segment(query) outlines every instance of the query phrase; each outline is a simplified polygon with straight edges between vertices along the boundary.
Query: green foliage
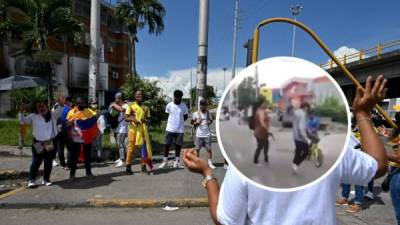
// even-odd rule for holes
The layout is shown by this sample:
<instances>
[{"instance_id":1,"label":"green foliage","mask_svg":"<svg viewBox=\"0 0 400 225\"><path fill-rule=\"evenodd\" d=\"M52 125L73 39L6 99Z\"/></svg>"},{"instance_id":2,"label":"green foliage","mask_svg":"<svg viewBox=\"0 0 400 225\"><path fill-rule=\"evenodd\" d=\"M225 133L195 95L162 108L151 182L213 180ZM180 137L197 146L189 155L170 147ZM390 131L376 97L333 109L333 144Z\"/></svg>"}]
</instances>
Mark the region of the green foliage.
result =
<instances>
[{"instance_id":1,"label":"green foliage","mask_svg":"<svg viewBox=\"0 0 400 225\"><path fill-rule=\"evenodd\" d=\"M216 95L214 91L214 87L209 85L207 85L206 88L206 99L208 100L208 104L211 105L213 104L212 99L216 97ZM196 103L196 99L197 93L196 87L192 88L190 92L191 92L192 104L192 106L190 108L194 107Z\"/></svg>"},{"instance_id":2,"label":"green foliage","mask_svg":"<svg viewBox=\"0 0 400 225\"><path fill-rule=\"evenodd\" d=\"M238 99L238 104L239 108L246 108L253 104L257 99L256 98L256 82L254 78L252 77L246 77L239 85L237 91L235 91L235 95Z\"/></svg>"},{"instance_id":3,"label":"green foliage","mask_svg":"<svg viewBox=\"0 0 400 225\"><path fill-rule=\"evenodd\" d=\"M16 146L18 145L19 133L20 126L18 120L1 120L0 123L0 145L5 145ZM31 128L29 125L27 133L27 137L25 138L24 145L27 146L31 145L32 141L32 133Z\"/></svg>"},{"instance_id":4,"label":"green foliage","mask_svg":"<svg viewBox=\"0 0 400 225\"><path fill-rule=\"evenodd\" d=\"M331 117L333 121L339 122L342 123L347 123L347 115L345 105L338 99L332 96L328 96L319 104L314 107L314 109L315 113L319 116L327 117Z\"/></svg>"},{"instance_id":5,"label":"green foliage","mask_svg":"<svg viewBox=\"0 0 400 225\"><path fill-rule=\"evenodd\" d=\"M166 115L165 110L166 103L164 99L159 94L161 90L157 85L157 81L151 81L138 78L128 74L127 77L127 81L121 88L122 91L125 97L126 98L134 102L134 93L139 90L142 92L144 104L150 108L151 118L150 125L153 126L161 123L161 121L166 119Z\"/></svg>"},{"instance_id":6,"label":"green foliage","mask_svg":"<svg viewBox=\"0 0 400 225\"><path fill-rule=\"evenodd\" d=\"M36 87L34 88L16 89L12 90L11 95L11 99L12 103L15 107L6 114L10 117L15 117L15 116L17 112L17 107L22 105L26 108L28 112L32 109L33 105L32 104L37 101L41 101L46 102L47 100L47 92L46 88L40 87Z\"/></svg>"}]
</instances>

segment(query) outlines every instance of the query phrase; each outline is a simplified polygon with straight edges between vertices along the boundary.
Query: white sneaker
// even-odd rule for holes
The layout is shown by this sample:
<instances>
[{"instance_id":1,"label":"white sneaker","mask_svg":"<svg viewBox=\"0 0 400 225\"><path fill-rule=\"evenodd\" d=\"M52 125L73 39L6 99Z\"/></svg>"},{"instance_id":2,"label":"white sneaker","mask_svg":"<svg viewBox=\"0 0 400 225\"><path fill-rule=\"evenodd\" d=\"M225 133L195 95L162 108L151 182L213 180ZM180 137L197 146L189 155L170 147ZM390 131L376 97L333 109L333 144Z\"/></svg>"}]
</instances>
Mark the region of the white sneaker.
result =
<instances>
[{"instance_id":1,"label":"white sneaker","mask_svg":"<svg viewBox=\"0 0 400 225\"><path fill-rule=\"evenodd\" d=\"M210 161L209 160L208 165L211 169L216 169L215 165L212 165L214 164Z\"/></svg>"},{"instance_id":2,"label":"white sneaker","mask_svg":"<svg viewBox=\"0 0 400 225\"><path fill-rule=\"evenodd\" d=\"M35 182L36 181L28 181L28 188L35 188L37 186Z\"/></svg>"},{"instance_id":3,"label":"white sneaker","mask_svg":"<svg viewBox=\"0 0 400 225\"><path fill-rule=\"evenodd\" d=\"M115 167L117 168L125 166L124 165L123 161L121 160L120 159L119 162L118 161Z\"/></svg>"},{"instance_id":4,"label":"white sneaker","mask_svg":"<svg viewBox=\"0 0 400 225\"><path fill-rule=\"evenodd\" d=\"M160 169L165 168L166 167L168 162L167 161L163 161L158 167Z\"/></svg>"},{"instance_id":5,"label":"white sneaker","mask_svg":"<svg viewBox=\"0 0 400 225\"><path fill-rule=\"evenodd\" d=\"M52 166L54 167L58 166L58 164L56 160L53 160Z\"/></svg>"},{"instance_id":6,"label":"white sneaker","mask_svg":"<svg viewBox=\"0 0 400 225\"><path fill-rule=\"evenodd\" d=\"M370 191L368 191L368 192L364 194L364 197L370 200L374 200L374 194Z\"/></svg>"},{"instance_id":7,"label":"white sneaker","mask_svg":"<svg viewBox=\"0 0 400 225\"><path fill-rule=\"evenodd\" d=\"M292 166L293 172L297 174L298 170L298 166L296 164L292 164Z\"/></svg>"},{"instance_id":8,"label":"white sneaker","mask_svg":"<svg viewBox=\"0 0 400 225\"><path fill-rule=\"evenodd\" d=\"M52 184L51 182L47 182L43 180L42 183L42 185L49 186L53 185Z\"/></svg>"},{"instance_id":9,"label":"white sneaker","mask_svg":"<svg viewBox=\"0 0 400 225\"><path fill-rule=\"evenodd\" d=\"M184 168L184 166L179 162L181 161L175 160L173 166L175 168Z\"/></svg>"},{"instance_id":10,"label":"white sneaker","mask_svg":"<svg viewBox=\"0 0 400 225\"><path fill-rule=\"evenodd\" d=\"M119 159L113 162L115 163L116 164L117 164L123 160Z\"/></svg>"}]
</instances>

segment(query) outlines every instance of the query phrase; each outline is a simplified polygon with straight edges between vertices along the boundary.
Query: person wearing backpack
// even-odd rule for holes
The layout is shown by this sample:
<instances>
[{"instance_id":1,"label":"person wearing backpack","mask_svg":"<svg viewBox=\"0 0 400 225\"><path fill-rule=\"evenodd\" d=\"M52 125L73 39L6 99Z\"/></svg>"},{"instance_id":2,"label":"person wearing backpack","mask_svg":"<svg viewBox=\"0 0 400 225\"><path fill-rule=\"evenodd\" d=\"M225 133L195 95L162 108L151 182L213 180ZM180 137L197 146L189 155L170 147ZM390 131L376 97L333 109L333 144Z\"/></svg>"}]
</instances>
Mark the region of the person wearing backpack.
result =
<instances>
[{"instance_id":1,"label":"person wearing backpack","mask_svg":"<svg viewBox=\"0 0 400 225\"><path fill-rule=\"evenodd\" d=\"M126 143L125 141L127 137L128 133L128 123L125 119L125 112L128 107L128 105L123 101L122 97L122 93L118 92L115 96L115 102L110 105L110 112L111 112L112 111L118 112L117 116L112 116L109 112L109 118L112 117L111 121L110 126L114 131L114 135L117 145L119 152L119 159L115 161L116 166L114 167L122 167L124 166L126 151Z\"/></svg>"},{"instance_id":2,"label":"person wearing backpack","mask_svg":"<svg viewBox=\"0 0 400 225\"><path fill-rule=\"evenodd\" d=\"M254 156L254 163L258 165L259 156L261 152L262 148L264 151L264 162L268 164L269 158L268 160L269 139L268 141L269 135L269 127L270 119L266 110L266 106L264 101L263 99L259 99L253 106L253 114L251 118L250 117L249 125L250 129L254 130L253 134L256 139L257 143L257 147Z\"/></svg>"},{"instance_id":3,"label":"person wearing backpack","mask_svg":"<svg viewBox=\"0 0 400 225\"><path fill-rule=\"evenodd\" d=\"M213 123L212 117L209 112L207 108L207 104L204 100L200 100L200 110L196 112L193 113L192 122L196 129L195 148L197 152L198 157L199 155L200 150L203 146L207 150L208 154L208 164L210 168L214 169L217 168L213 165L212 161L211 141L211 134L209 126Z\"/></svg>"}]
</instances>

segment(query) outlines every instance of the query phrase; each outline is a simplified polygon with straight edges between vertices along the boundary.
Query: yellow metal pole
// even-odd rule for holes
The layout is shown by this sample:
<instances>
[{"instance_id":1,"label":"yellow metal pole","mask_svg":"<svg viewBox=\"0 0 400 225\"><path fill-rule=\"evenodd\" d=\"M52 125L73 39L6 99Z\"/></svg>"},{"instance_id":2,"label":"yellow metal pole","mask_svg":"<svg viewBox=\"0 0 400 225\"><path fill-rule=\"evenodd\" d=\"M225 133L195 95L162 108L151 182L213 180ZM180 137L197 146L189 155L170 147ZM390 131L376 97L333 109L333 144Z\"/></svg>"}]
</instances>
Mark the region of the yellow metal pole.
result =
<instances>
[{"instance_id":1,"label":"yellow metal pole","mask_svg":"<svg viewBox=\"0 0 400 225\"><path fill-rule=\"evenodd\" d=\"M359 54L359 61L362 61L363 51L364 50L360 49Z\"/></svg>"},{"instance_id":2,"label":"yellow metal pole","mask_svg":"<svg viewBox=\"0 0 400 225\"><path fill-rule=\"evenodd\" d=\"M361 87L364 92L364 89L359 82L354 76L337 58L331 51L327 46L316 34L316 33L304 24L296 20L288 18L276 17L277 18L272 18L261 21L257 26L254 32L253 40L253 47L252 64L259 60L258 59L259 35L259 29L264 26L268 24L278 22L289 23L301 28L302 29L311 36L324 51L336 64L345 74L352 82L356 87ZM374 106L378 111L393 128L398 128L396 124L392 120L386 112L378 105Z\"/></svg>"}]
</instances>

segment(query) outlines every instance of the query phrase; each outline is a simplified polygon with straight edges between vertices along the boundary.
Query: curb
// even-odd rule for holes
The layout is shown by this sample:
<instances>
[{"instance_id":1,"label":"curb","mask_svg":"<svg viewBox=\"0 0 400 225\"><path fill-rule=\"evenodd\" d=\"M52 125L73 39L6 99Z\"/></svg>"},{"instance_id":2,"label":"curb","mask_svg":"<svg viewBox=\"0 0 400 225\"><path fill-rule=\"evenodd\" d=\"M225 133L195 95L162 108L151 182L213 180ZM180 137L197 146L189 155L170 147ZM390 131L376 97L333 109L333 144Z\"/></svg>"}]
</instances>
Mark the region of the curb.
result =
<instances>
[{"instance_id":1,"label":"curb","mask_svg":"<svg viewBox=\"0 0 400 225\"><path fill-rule=\"evenodd\" d=\"M27 208L50 209L79 208L161 208L166 206L187 208L194 207L208 207L208 199L204 197L205 198L191 198L169 199L164 200L148 199L90 199L84 202L48 203L0 203L0 209L20 209Z\"/></svg>"},{"instance_id":2,"label":"curb","mask_svg":"<svg viewBox=\"0 0 400 225\"><path fill-rule=\"evenodd\" d=\"M23 179L27 178L29 173L25 171L7 170L0 170L0 180L15 179Z\"/></svg>"}]
</instances>

